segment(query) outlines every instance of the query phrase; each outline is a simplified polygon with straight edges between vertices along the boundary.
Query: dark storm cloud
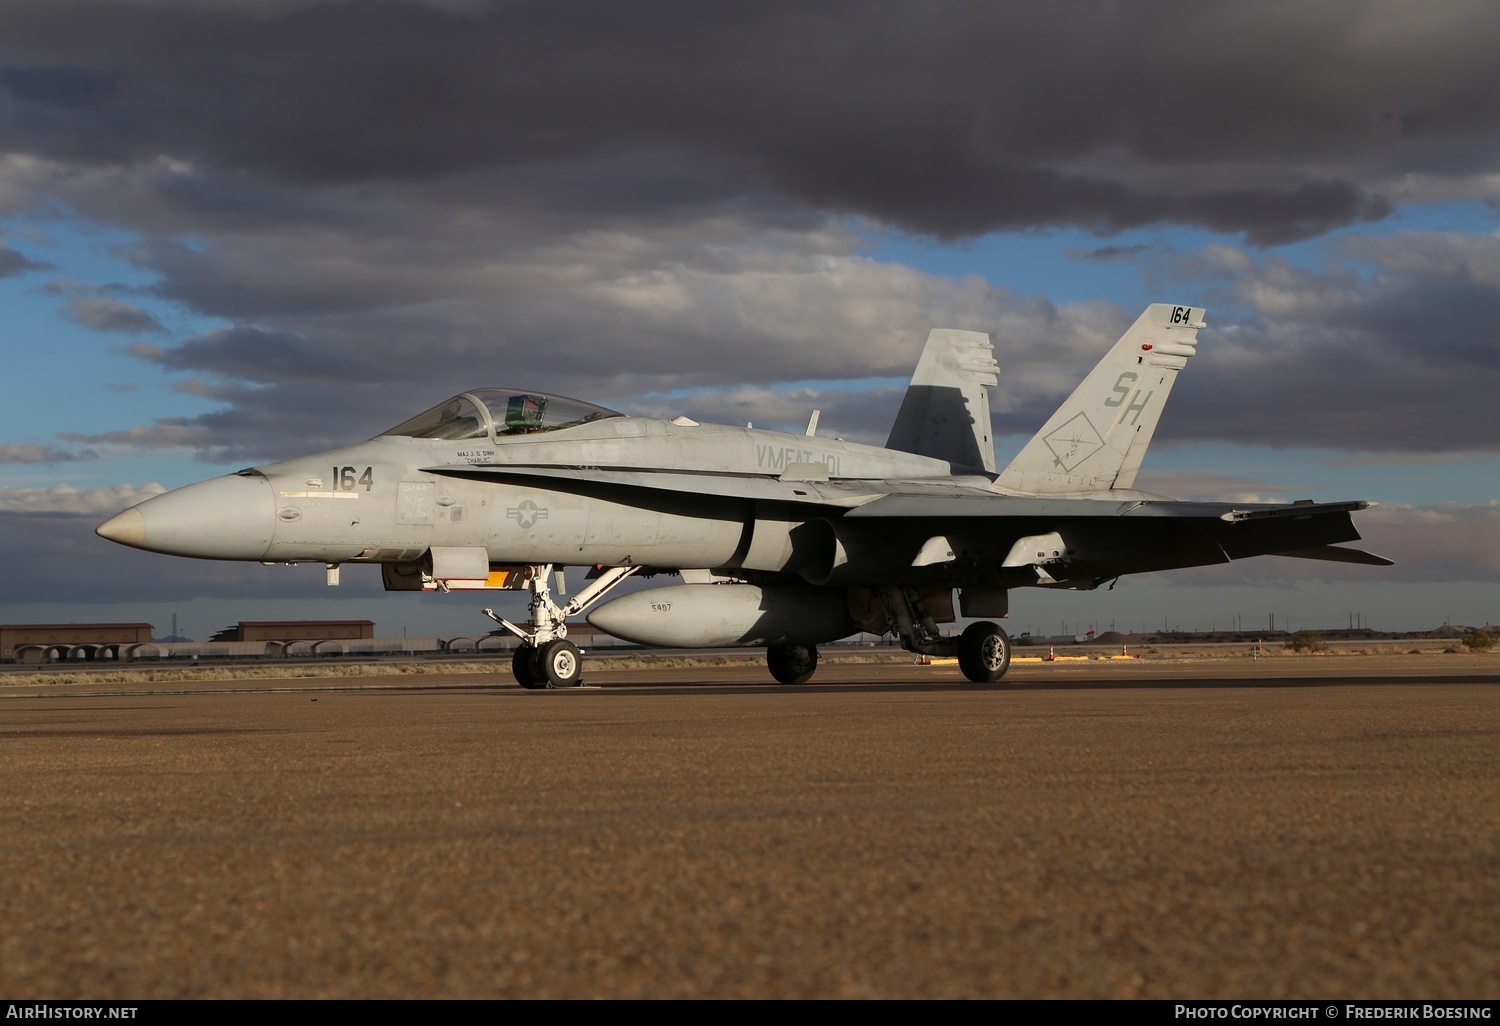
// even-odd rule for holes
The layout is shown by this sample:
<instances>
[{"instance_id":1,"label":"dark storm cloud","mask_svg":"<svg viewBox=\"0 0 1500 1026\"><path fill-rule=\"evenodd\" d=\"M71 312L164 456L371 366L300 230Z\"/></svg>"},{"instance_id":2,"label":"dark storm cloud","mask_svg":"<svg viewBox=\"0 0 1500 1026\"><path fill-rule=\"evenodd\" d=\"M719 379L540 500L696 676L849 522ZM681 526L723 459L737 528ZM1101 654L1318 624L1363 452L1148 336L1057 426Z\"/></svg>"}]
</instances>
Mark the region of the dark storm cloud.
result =
<instances>
[{"instance_id":1,"label":"dark storm cloud","mask_svg":"<svg viewBox=\"0 0 1500 1026\"><path fill-rule=\"evenodd\" d=\"M453 392L421 391L415 399L401 386L375 386L355 384L337 389L291 384L271 388L247 386L235 383L211 385L192 379L181 386L182 391L220 401L224 408L194 417L171 417L125 429L88 434L65 433L60 436L66 442L130 447L144 450L185 449L194 451L200 460L211 463L260 464L361 441L393 426L448 396Z\"/></svg>"},{"instance_id":2,"label":"dark storm cloud","mask_svg":"<svg viewBox=\"0 0 1500 1026\"><path fill-rule=\"evenodd\" d=\"M1099 262L1127 262L1148 251L1149 247L1143 243L1124 246L1106 246L1070 253L1069 255L1077 259Z\"/></svg>"},{"instance_id":3,"label":"dark storm cloud","mask_svg":"<svg viewBox=\"0 0 1500 1026\"><path fill-rule=\"evenodd\" d=\"M165 329L155 317L137 305L110 298L91 298L80 297L69 300L63 307L64 314L73 322L96 331L135 334L163 333Z\"/></svg>"},{"instance_id":4,"label":"dark storm cloud","mask_svg":"<svg viewBox=\"0 0 1500 1026\"><path fill-rule=\"evenodd\" d=\"M216 330L173 347L139 343L128 350L139 358L194 376L178 385L185 391L226 404L223 410L109 432L63 436L67 441L158 448L190 447L210 461L252 462L357 440L392 426L458 392L485 385L523 387L562 394L644 413L685 414L708 421L751 420L765 427L804 427L811 408L824 408L824 432L883 442L900 399L889 391L776 388L790 379L908 378L933 323L992 331L1005 368L994 404L1034 432L1055 403L1131 320L1110 303L1055 305L1038 298L1022 299L972 277L958 282L860 258L805 257L765 262L754 252L716 268L681 268L619 278L580 266L551 272L569 286L502 287L492 298L334 317L286 318L300 331ZM695 393L679 400L640 396L668 389Z\"/></svg>"},{"instance_id":5,"label":"dark storm cloud","mask_svg":"<svg viewBox=\"0 0 1500 1026\"><path fill-rule=\"evenodd\" d=\"M497 278L483 298L420 300L393 309L283 317L284 329L220 328L176 345L135 345L131 352L190 378L178 386L226 405L223 411L68 439L88 445L191 446L207 459L255 462L363 438L476 384L537 388L643 412L797 429L813 408L824 408L823 429L863 441L881 442L895 410L864 390L786 389L784 382L864 376L905 380L933 324L990 331L1003 372L992 399L996 437L1033 434L1137 314L1106 303L1060 305L1017 297L973 279L956 282L858 258L743 255L711 269L675 266L633 274L616 269L602 248L594 266L562 261ZM1171 288L1209 306L1209 323L1162 420L1158 445L1184 440L1374 452L1500 451L1492 397L1500 392L1500 242L1487 237L1427 233L1345 243L1343 254L1357 264L1311 271L1221 247L1197 260L1165 257L1197 270ZM678 401L638 397L667 389L693 392Z\"/></svg>"},{"instance_id":6,"label":"dark storm cloud","mask_svg":"<svg viewBox=\"0 0 1500 1026\"><path fill-rule=\"evenodd\" d=\"M944 238L1050 223L1108 230L1166 220L1196 224L1270 243L1384 214L1380 190L1393 174L1463 175L1492 168L1500 132L1500 72L1491 58L1500 12L1493 4L1264 3L1008 4L974 3L687 3L263 4L18 0L0 10L0 116L11 151L80 165L138 165L162 156L298 186L437 180L487 169L567 168L531 183L551 207L585 204L603 188L614 212L771 193ZM622 190L601 170L643 153L657 169L696 181L697 189L647 188L654 175L631 176Z\"/></svg>"},{"instance_id":7,"label":"dark storm cloud","mask_svg":"<svg viewBox=\"0 0 1500 1026\"><path fill-rule=\"evenodd\" d=\"M234 326L210 331L170 348L140 344L131 350L132 355L155 362L171 370L208 371L218 376L256 383L299 380L323 383L349 381L349 367L340 362L335 354L312 344L291 332L269 330L250 326Z\"/></svg>"},{"instance_id":8,"label":"dark storm cloud","mask_svg":"<svg viewBox=\"0 0 1500 1026\"><path fill-rule=\"evenodd\" d=\"M22 253L0 243L0 279L48 268L50 265L33 261Z\"/></svg>"},{"instance_id":9,"label":"dark storm cloud","mask_svg":"<svg viewBox=\"0 0 1500 1026\"><path fill-rule=\"evenodd\" d=\"M1104 303L1060 306L857 256L863 241L847 219L945 237L1060 224L1107 231L1157 221L1193 224L1272 244L1382 215L1393 191L1472 195L1500 159L1500 74L1489 50L1500 16L1495 5L1161 3L1034 5L936 3L710 4L194 2L187 0L20 0L0 7L0 212L71 213L137 233L119 253L154 278L153 298L229 324L128 350L226 408L68 440L197 450L205 459L254 462L367 436L469 386L516 384L624 406L643 394L697 390L681 412L793 426L804 414L785 395L785 382L906 377L931 325L991 331L1004 372L993 402L999 434L1031 434L1136 314ZM1376 267L1377 282L1351 272L1296 276L1228 247L1220 269L1177 272L1215 311L1160 435L1414 451L1496 445L1490 343L1496 283L1448 254L1419 265L1393 247L1357 258ZM152 313L65 282L75 318L99 328L155 332ZM890 413L876 405L819 393L828 428L879 441ZM1103 246L1084 258L1154 260L1139 248ZM737 406L705 390L741 386Z\"/></svg>"},{"instance_id":10,"label":"dark storm cloud","mask_svg":"<svg viewBox=\"0 0 1500 1026\"><path fill-rule=\"evenodd\" d=\"M1358 269L1336 265L1317 273L1274 259L1241 266L1222 291L1226 317L1217 320L1210 302L1209 327L1199 333L1199 354L1190 362L1158 436L1163 439L1214 439L1254 445L1416 453L1500 450L1500 419L1494 415L1494 397L1500 390L1500 238L1428 232L1344 241L1339 249Z\"/></svg>"}]
</instances>

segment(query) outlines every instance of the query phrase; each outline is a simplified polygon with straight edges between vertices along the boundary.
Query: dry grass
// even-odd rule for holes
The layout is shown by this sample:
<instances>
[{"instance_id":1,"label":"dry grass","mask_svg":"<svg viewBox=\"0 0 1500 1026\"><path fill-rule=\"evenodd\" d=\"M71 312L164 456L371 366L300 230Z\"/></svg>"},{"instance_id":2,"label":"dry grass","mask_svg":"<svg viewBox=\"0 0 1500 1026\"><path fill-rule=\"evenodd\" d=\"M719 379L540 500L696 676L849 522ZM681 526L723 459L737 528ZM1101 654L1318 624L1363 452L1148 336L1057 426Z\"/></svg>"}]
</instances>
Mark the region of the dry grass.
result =
<instances>
[{"instance_id":1,"label":"dry grass","mask_svg":"<svg viewBox=\"0 0 1500 1026\"><path fill-rule=\"evenodd\" d=\"M252 665L91 669L85 670L70 669L0 676L0 685L11 686L113 683L149 683L232 680L357 677L451 673L483 673L509 669L508 659L503 665L498 660L493 662L433 663L406 662L315 665Z\"/></svg>"},{"instance_id":2,"label":"dry grass","mask_svg":"<svg viewBox=\"0 0 1500 1026\"><path fill-rule=\"evenodd\" d=\"M483 661L398 660L383 662L331 662L327 664L304 664L248 663L212 666L163 666L41 670L30 673L9 673L0 675L0 687L14 687L114 683L136 684L234 680L282 680L286 679L481 674L502 674L509 680L511 655L508 650ZM682 654L593 652L591 656L611 669L720 667L763 662L764 654L762 649L747 649L742 653ZM912 654L892 649L831 651L820 652L824 664L857 664L911 662Z\"/></svg>"}]
</instances>

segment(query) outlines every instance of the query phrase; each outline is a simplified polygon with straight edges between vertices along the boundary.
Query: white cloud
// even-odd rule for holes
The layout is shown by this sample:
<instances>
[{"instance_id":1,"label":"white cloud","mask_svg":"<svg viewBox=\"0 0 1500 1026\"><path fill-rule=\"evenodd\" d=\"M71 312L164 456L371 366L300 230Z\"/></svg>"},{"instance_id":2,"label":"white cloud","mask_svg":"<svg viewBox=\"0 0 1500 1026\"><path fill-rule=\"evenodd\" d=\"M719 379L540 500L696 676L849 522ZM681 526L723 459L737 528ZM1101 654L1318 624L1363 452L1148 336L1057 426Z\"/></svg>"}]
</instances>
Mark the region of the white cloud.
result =
<instances>
[{"instance_id":1,"label":"white cloud","mask_svg":"<svg viewBox=\"0 0 1500 1026\"><path fill-rule=\"evenodd\" d=\"M0 488L0 511L32 513L63 513L101 515L111 515L166 491L161 485L153 482L142 486L126 484L79 489L66 484L58 484L44 488Z\"/></svg>"}]
</instances>

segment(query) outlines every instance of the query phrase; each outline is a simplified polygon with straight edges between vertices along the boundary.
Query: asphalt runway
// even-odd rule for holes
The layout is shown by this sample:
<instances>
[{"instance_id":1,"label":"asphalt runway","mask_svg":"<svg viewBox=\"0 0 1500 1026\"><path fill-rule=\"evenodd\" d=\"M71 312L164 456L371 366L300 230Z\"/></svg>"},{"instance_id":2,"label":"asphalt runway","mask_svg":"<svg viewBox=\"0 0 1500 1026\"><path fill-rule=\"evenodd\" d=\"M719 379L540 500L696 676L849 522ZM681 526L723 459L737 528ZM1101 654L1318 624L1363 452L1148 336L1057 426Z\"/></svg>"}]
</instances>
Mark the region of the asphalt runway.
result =
<instances>
[{"instance_id":1,"label":"asphalt runway","mask_svg":"<svg viewBox=\"0 0 1500 1026\"><path fill-rule=\"evenodd\" d=\"M776 688L759 667L587 673L596 690L523 692L502 675L0 688L0 999L305 998L859 998L1032 997L1497 999L1500 991L1500 658L1416 656L1191 664L1025 664L999 686L969 686L952 667L824 666L813 686Z\"/></svg>"}]
</instances>

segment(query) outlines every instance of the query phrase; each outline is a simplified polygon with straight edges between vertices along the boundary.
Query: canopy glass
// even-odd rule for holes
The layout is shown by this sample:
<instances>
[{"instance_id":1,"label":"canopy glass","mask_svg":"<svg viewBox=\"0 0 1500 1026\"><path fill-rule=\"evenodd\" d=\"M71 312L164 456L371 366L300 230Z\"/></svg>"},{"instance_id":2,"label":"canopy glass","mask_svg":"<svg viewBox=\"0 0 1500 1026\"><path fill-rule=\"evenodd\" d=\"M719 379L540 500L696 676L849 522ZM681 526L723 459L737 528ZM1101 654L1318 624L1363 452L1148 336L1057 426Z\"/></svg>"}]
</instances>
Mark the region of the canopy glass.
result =
<instances>
[{"instance_id":1,"label":"canopy glass","mask_svg":"<svg viewBox=\"0 0 1500 1026\"><path fill-rule=\"evenodd\" d=\"M619 412L568 397L502 388L479 388L450 399L382 433L387 435L454 440L507 436L552 431L610 417L624 416Z\"/></svg>"}]
</instances>

